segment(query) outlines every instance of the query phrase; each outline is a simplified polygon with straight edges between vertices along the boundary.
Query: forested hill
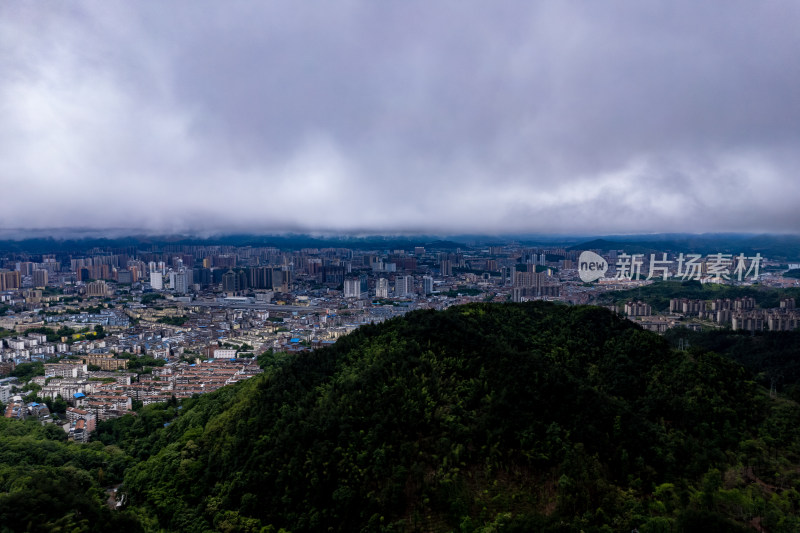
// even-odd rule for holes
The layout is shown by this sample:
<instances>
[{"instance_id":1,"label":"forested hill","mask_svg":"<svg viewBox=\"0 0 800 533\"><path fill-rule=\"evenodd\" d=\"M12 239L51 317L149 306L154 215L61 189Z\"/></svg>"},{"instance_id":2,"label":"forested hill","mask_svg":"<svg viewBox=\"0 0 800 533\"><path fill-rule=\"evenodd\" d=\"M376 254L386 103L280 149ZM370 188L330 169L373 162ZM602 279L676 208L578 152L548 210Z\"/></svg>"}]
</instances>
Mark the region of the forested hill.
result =
<instances>
[{"instance_id":1,"label":"forested hill","mask_svg":"<svg viewBox=\"0 0 800 533\"><path fill-rule=\"evenodd\" d=\"M750 531L755 525L771 531L799 531L798 454L800 411L794 401L770 399L740 366L712 353L672 351L664 340L600 308L564 306L540 302L524 304L474 304L437 312L415 312L380 325L363 327L328 349L274 360L265 375L184 403L176 419L163 430L137 436L122 422L104 426L100 439L117 442L144 460L126 472L123 488L133 511L150 518L145 527L181 531L350 531L641 531Z\"/></svg>"}]
</instances>

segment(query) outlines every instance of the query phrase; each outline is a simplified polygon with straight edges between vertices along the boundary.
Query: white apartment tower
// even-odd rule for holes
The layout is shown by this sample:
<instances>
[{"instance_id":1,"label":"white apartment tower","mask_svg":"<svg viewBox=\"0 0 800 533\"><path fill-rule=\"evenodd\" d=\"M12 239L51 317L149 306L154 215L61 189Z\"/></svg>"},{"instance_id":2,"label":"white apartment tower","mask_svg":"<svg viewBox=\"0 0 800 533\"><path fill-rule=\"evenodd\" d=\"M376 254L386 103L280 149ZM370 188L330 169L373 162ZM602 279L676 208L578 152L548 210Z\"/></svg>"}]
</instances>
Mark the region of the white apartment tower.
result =
<instances>
[{"instance_id":1,"label":"white apartment tower","mask_svg":"<svg viewBox=\"0 0 800 533\"><path fill-rule=\"evenodd\" d=\"M179 271L181 272L174 273L174 276L171 275L171 288L177 293L187 293L187 274L183 271Z\"/></svg>"},{"instance_id":2,"label":"white apartment tower","mask_svg":"<svg viewBox=\"0 0 800 533\"><path fill-rule=\"evenodd\" d=\"M413 292L413 278L410 276L397 276L395 279L395 296L400 297L405 296Z\"/></svg>"},{"instance_id":3,"label":"white apartment tower","mask_svg":"<svg viewBox=\"0 0 800 533\"><path fill-rule=\"evenodd\" d=\"M150 271L150 284L152 289L157 290L163 290L163 279L161 271Z\"/></svg>"},{"instance_id":4,"label":"white apartment tower","mask_svg":"<svg viewBox=\"0 0 800 533\"><path fill-rule=\"evenodd\" d=\"M378 278L376 285L376 298L388 298L389 288L389 284L387 278Z\"/></svg>"},{"instance_id":5,"label":"white apartment tower","mask_svg":"<svg viewBox=\"0 0 800 533\"><path fill-rule=\"evenodd\" d=\"M344 279L344 298L360 298L361 294L361 283L359 279Z\"/></svg>"},{"instance_id":6,"label":"white apartment tower","mask_svg":"<svg viewBox=\"0 0 800 533\"><path fill-rule=\"evenodd\" d=\"M434 283L433 277L429 276L424 276L423 279L423 284L424 292L427 296L427 294L431 294L433 293L433 289Z\"/></svg>"}]
</instances>

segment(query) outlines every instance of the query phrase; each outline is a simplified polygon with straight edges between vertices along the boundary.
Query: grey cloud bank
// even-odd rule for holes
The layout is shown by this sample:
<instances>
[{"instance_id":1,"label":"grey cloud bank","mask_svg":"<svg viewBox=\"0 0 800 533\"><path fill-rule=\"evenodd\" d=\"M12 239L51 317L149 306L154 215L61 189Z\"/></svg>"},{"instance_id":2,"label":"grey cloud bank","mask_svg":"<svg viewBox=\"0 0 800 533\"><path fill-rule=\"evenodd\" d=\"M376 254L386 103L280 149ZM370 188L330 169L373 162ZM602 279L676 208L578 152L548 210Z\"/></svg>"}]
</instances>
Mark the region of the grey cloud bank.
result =
<instances>
[{"instance_id":1,"label":"grey cloud bank","mask_svg":"<svg viewBox=\"0 0 800 533\"><path fill-rule=\"evenodd\" d=\"M0 5L0 176L3 193L0 228L115 227L166 233L194 231L316 231L536 233L800 231L800 97L800 4L785 2L507 2L496 5L474 2L190 2L6 2Z\"/></svg>"}]
</instances>

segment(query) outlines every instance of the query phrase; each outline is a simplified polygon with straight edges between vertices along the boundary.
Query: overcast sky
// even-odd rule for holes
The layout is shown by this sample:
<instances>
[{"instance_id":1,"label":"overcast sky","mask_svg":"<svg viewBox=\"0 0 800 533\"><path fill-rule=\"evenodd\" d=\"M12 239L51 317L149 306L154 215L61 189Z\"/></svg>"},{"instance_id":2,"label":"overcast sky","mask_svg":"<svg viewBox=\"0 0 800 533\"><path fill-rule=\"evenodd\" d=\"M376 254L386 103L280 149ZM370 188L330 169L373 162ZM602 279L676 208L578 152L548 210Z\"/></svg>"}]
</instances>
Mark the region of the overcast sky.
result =
<instances>
[{"instance_id":1,"label":"overcast sky","mask_svg":"<svg viewBox=\"0 0 800 533\"><path fill-rule=\"evenodd\" d=\"M267 2L210 1L7 1L0 3L0 228L128 228L153 232L275 232L279 231L477 233L800 232L800 2L786 1L471 2L405 1Z\"/></svg>"}]
</instances>

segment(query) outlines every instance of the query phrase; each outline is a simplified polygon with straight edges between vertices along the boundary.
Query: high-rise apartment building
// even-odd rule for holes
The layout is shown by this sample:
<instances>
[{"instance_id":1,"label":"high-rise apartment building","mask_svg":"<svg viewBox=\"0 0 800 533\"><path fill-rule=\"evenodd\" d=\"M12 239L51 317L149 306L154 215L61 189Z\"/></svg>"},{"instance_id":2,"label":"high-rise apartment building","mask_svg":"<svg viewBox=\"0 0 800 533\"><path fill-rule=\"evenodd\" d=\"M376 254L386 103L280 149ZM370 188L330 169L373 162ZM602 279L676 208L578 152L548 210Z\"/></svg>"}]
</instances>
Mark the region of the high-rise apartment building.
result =
<instances>
[{"instance_id":1,"label":"high-rise apartment building","mask_svg":"<svg viewBox=\"0 0 800 533\"><path fill-rule=\"evenodd\" d=\"M117 279L118 283L123 284L133 284L133 274L131 270L126 269L122 269L117 271Z\"/></svg>"},{"instance_id":2,"label":"high-rise apartment building","mask_svg":"<svg viewBox=\"0 0 800 533\"><path fill-rule=\"evenodd\" d=\"M21 276L19 271L0 270L0 290L20 289L21 285Z\"/></svg>"},{"instance_id":3,"label":"high-rise apartment building","mask_svg":"<svg viewBox=\"0 0 800 533\"><path fill-rule=\"evenodd\" d=\"M48 271L44 269L33 270L33 281L34 287L38 287L45 288L48 284Z\"/></svg>"},{"instance_id":4,"label":"high-rise apartment building","mask_svg":"<svg viewBox=\"0 0 800 533\"><path fill-rule=\"evenodd\" d=\"M376 283L376 298L388 298L389 288L389 284L387 278L379 278Z\"/></svg>"},{"instance_id":5,"label":"high-rise apartment building","mask_svg":"<svg viewBox=\"0 0 800 533\"><path fill-rule=\"evenodd\" d=\"M179 271L181 272L173 273L175 275L171 277L171 288L177 293L186 294L188 285L187 274L183 271Z\"/></svg>"},{"instance_id":6,"label":"high-rise apartment building","mask_svg":"<svg viewBox=\"0 0 800 533\"><path fill-rule=\"evenodd\" d=\"M26 262L17 262L17 269L22 276L28 276L32 275L32 274L35 269L34 262L24 261Z\"/></svg>"},{"instance_id":7,"label":"high-rise apartment building","mask_svg":"<svg viewBox=\"0 0 800 533\"><path fill-rule=\"evenodd\" d=\"M229 269L222 277L222 290L230 293L235 292L239 290L239 276L233 271Z\"/></svg>"},{"instance_id":8,"label":"high-rise apartment building","mask_svg":"<svg viewBox=\"0 0 800 533\"><path fill-rule=\"evenodd\" d=\"M87 296L92 297L104 297L108 296L108 288L106 282L102 280L92 282L88 283L86 287L86 292Z\"/></svg>"},{"instance_id":9,"label":"high-rise apartment building","mask_svg":"<svg viewBox=\"0 0 800 533\"><path fill-rule=\"evenodd\" d=\"M424 293L427 295L433 293L434 279L430 276L424 276L423 279L423 285Z\"/></svg>"},{"instance_id":10,"label":"high-rise apartment building","mask_svg":"<svg viewBox=\"0 0 800 533\"><path fill-rule=\"evenodd\" d=\"M195 270L194 282L200 285L201 288L207 288L212 282L211 270L204 267Z\"/></svg>"},{"instance_id":11,"label":"high-rise apartment building","mask_svg":"<svg viewBox=\"0 0 800 533\"><path fill-rule=\"evenodd\" d=\"M349 298L360 298L361 294L360 285L360 279L344 279L344 297Z\"/></svg>"},{"instance_id":12,"label":"high-rise apartment building","mask_svg":"<svg viewBox=\"0 0 800 533\"><path fill-rule=\"evenodd\" d=\"M397 276L395 279L395 296L400 297L405 296L413 292L413 280L412 276Z\"/></svg>"},{"instance_id":13,"label":"high-rise apartment building","mask_svg":"<svg viewBox=\"0 0 800 533\"><path fill-rule=\"evenodd\" d=\"M150 271L150 284L152 289L157 290L163 290L163 277L160 271Z\"/></svg>"}]
</instances>

